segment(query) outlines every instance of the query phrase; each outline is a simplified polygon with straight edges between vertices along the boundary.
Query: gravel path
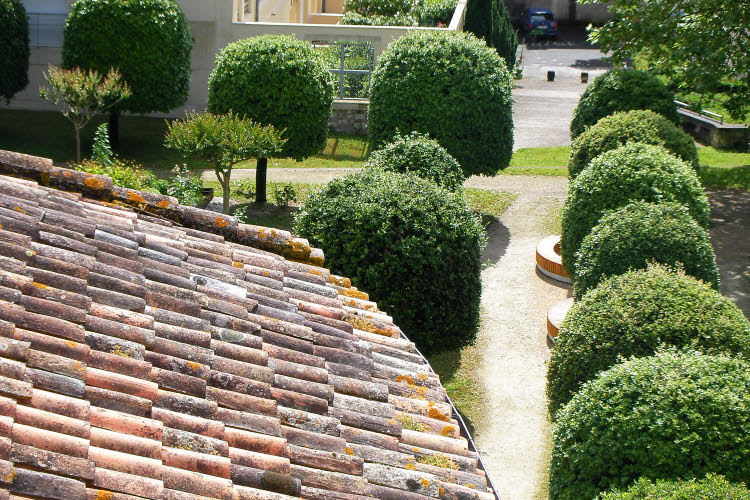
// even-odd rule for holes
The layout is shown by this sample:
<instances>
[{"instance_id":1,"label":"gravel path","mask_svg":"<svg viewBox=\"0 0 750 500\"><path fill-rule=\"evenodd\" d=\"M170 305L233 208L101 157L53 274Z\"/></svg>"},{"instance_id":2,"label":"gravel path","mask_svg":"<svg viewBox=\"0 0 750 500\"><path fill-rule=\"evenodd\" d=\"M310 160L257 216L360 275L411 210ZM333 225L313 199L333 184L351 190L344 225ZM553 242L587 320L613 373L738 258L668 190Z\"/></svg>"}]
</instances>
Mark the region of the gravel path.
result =
<instances>
[{"instance_id":1,"label":"gravel path","mask_svg":"<svg viewBox=\"0 0 750 500\"><path fill-rule=\"evenodd\" d=\"M539 241L548 234L546 219L563 205L568 179L553 177L499 176L494 178L471 178L468 186L516 192L519 196L501 218L501 227L491 228L488 250L496 263L483 271L483 293L482 300L483 320L478 340L486 349L484 362L477 374L478 381L485 387L490 400L489 416L477 430L475 440L501 499L547 499L547 467L549 456L551 426L547 417L545 388L547 364L550 356L550 347L546 335L546 312L553 304L569 296L569 287L544 277L535 269L535 249Z\"/></svg>"}]
</instances>

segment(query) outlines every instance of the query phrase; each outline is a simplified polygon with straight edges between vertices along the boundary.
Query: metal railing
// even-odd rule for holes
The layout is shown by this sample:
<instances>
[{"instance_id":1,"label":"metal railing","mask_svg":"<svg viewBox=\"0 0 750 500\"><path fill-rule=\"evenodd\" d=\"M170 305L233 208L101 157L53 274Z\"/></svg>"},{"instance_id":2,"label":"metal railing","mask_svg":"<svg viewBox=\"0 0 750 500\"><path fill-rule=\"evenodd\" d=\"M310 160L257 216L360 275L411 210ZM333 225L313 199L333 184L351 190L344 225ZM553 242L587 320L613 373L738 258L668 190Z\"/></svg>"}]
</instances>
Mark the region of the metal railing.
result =
<instances>
[{"instance_id":1,"label":"metal railing","mask_svg":"<svg viewBox=\"0 0 750 500\"><path fill-rule=\"evenodd\" d=\"M67 14L28 13L27 13L29 21L29 30L30 46L35 47L62 47L64 26Z\"/></svg>"},{"instance_id":2,"label":"metal railing","mask_svg":"<svg viewBox=\"0 0 750 500\"><path fill-rule=\"evenodd\" d=\"M702 115L719 122L723 125L724 123L723 119L723 115L718 114L707 110L698 110L694 108L694 107L687 103L676 100L674 100L675 104L680 108Z\"/></svg>"},{"instance_id":3,"label":"metal railing","mask_svg":"<svg viewBox=\"0 0 750 500\"><path fill-rule=\"evenodd\" d=\"M337 77L338 99L368 99L371 73L374 67L374 50L372 42L346 41L316 41L311 43L314 48L323 51L324 58L329 66L329 71Z\"/></svg>"}]
</instances>

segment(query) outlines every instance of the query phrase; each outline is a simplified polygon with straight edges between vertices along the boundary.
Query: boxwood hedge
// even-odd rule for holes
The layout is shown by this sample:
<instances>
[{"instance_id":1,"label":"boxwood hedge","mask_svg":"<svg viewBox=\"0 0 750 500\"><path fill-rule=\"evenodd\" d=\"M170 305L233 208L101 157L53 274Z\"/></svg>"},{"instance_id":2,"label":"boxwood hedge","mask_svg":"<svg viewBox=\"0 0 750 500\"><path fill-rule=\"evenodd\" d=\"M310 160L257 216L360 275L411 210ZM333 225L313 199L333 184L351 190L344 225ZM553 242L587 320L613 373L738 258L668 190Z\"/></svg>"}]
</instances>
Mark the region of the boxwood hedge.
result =
<instances>
[{"instance_id":1,"label":"boxwood hedge","mask_svg":"<svg viewBox=\"0 0 750 500\"><path fill-rule=\"evenodd\" d=\"M669 479L702 477L708 473L721 473L731 482L747 482L750 478L750 381L750 363L738 358L666 351L654 356L629 360L614 366L583 387L558 414L553 433L553 447L550 465L550 500L560 500L593 498L603 491L631 486L638 478Z\"/></svg>"},{"instance_id":2,"label":"boxwood hedge","mask_svg":"<svg viewBox=\"0 0 750 500\"><path fill-rule=\"evenodd\" d=\"M457 349L473 342L478 328L481 287L481 259L484 242L484 232L478 217L468 207L462 195L444 190L432 182L410 174L401 174L372 168L332 181L303 205L295 221L295 230L325 251L327 263L333 271L350 276L355 284L368 292L418 346L426 352Z\"/></svg>"},{"instance_id":3,"label":"boxwood hedge","mask_svg":"<svg viewBox=\"0 0 750 500\"><path fill-rule=\"evenodd\" d=\"M414 132L406 136L398 135L389 143L371 154L366 165L369 167L404 173L411 172L423 178L430 180L447 189L454 191L461 187L465 179L459 163L436 141L423 134Z\"/></svg>"},{"instance_id":4,"label":"boxwood hedge","mask_svg":"<svg viewBox=\"0 0 750 500\"><path fill-rule=\"evenodd\" d=\"M65 25L62 52L63 67L69 69L77 67L94 69L106 75L112 67L119 69L124 79L133 91L132 96L118 105L119 109L136 113L167 112L181 105L187 100L191 74L191 62L190 57L193 41L185 15L175 0L79 0L74 3Z\"/></svg>"},{"instance_id":5,"label":"boxwood hedge","mask_svg":"<svg viewBox=\"0 0 750 500\"><path fill-rule=\"evenodd\" d=\"M750 500L750 492L744 484L733 484L727 481L724 477L709 473L705 478L698 480L658 480L654 483L650 479L642 478L625 491L615 491L602 494L599 500L650 500L654 499L669 500Z\"/></svg>"},{"instance_id":6,"label":"boxwood hedge","mask_svg":"<svg viewBox=\"0 0 750 500\"><path fill-rule=\"evenodd\" d=\"M649 109L664 116L675 124L679 124L680 120L675 103L674 98L665 85L656 77L646 72L632 69L616 69L599 76L587 87L574 111L570 127L571 135L574 139L584 132L585 128L593 125L602 118L615 112L642 109Z\"/></svg>"},{"instance_id":7,"label":"boxwood hedge","mask_svg":"<svg viewBox=\"0 0 750 500\"><path fill-rule=\"evenodd\" d=\"M21 0L0 0L0 97L5 98L7 102L18 92L24 89L28 83L28 71L30 51L29 46L29 26L26 11Z\"/></svg>"},{"instance_id":8,"label":"boxwood hedge","mask_svg":"<svg viewBox=\"0 0 750 500\"><path fill-rule=\"evenodd\" d=\"M699 165L697 149L693 138L662 116L649 110L635 110L627 112L618 112L601 119L576 138L572 145L568 165L569 174L572 179L591 162L594 158L607 151L614 149L631 142L637 142L662 146L697 170Z\"/></svg>"},{"instance_id":9,"label":"boxwood hedge","mask_svg":"<svg viewBox=\"0 0 750 500\"><path fill-rule=\"evenodd\" d=\"M458 161L467 177L473 174L493 175L508 166L513 149L512 78L501 57L473 35L439 30L427 31L413 31L390 44L381 56L372 77L368 123L371 141L375 149L390 141L399 132L415 131L427 134L439 142Z\"/></svg>"},{"instance_id":10,"label":"boxwood hedge","mask_svg":"<svg viewBox=\"0 0 750 500\"><path fill-rule=\"evenodd\" d=\"M695 172L683 162L670 154L662 147L636 143L631 143L607 152L592 161L570 185L562 213L561 255L565 268L570 276L574 273L575 256L583 239L597 223L606 211L618 208L634 200L642 200L655 203L674 202L684 204L699 225L707 229L710 218L710 210L707 197Z\"/></svg>"},{"instance_id":11,"label":"boxwood hedge","mask_svg":"<svg viewBox=\"0 0 750 500\"><path fill-rule=\"evenodd\" d=\"M652 261L672 266L682 266L687 274L707 282L717 290L719 283L719 275L714 253L707 231L692 218L685 206L675 203L656 204L640 201L634 201L620 209L606 213L584 239L577 255L573 276L575 297L580 300L586 292L597 285L603 278L622 274L631 269L643 269Z\"/></svg>"},{"instance_id":12,"label":"boxwood hedge","mask_svg":"<svg viewBox=\"0 0 750 500\"><path fill-rule=\"evenodd\" d=\"M319 54L315 53L310 43L288 36L266 35L233 42L223 49L217 57L216 66L209 77L208 112L220 114L232 111L264 125L271 125L280 130L285 130L283 137L288 140L279 156L290 157L300 160L322 150L326 143L334 91L332 78Z\"/></svg>"},{"instance_id":13,"label":"boxwood hedge","mask_svg":"<svg viewBox=\"0 0 750 500\"><path fill-rule=\"evenodd\" d=\"M560 329L549 365L547 391L551 415L567 403L581 385L617 362L621 358L650 356L663 344L684 348L693 347L707 353L723 353L740 354L750 360L750 325L741 310L728 299L707 285L682 272L656 265L644 270L635 270L605 280L577 301L567 315Z\"/></svg>"}]
</instances>

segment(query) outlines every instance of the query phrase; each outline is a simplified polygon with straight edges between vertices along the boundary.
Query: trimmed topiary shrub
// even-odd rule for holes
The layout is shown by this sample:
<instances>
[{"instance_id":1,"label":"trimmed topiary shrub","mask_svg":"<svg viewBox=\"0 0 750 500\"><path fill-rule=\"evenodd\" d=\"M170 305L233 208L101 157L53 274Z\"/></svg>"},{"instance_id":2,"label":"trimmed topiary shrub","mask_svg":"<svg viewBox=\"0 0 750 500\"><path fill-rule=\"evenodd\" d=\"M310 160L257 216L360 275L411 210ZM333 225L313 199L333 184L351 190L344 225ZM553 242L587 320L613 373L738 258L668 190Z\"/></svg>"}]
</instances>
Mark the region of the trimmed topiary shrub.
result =
<instances>
[{"instance_id":1,"label":"trimmed topiary shrub","mask_svg":"<svg viewBox=\"0 0 750 500\"><path fill-rule=\"evenodd\" d=\"M435 26L442 25L447 27L450 23L457 7L458 0L427 0L416 4L413 12L418 14L420 26Z\"/></svg>"},{"instance_id":2,"label":"trimmed topiary shrub","mask_svg":"<svg viewBox=\"0 0 750 500\"><path fill-rule=\"evenodd\" d=\"M562 213L562 232L560 249L564 268L571 277L574 273L575 256L584 238L607 210L617 209L631 201L640 200L657 203L666 202L676 202L685 205L693 218L701 226L707 229L710 218L710 210L707 198L696 174L691 168L661 147L637 143L632 143L605 153L593 160L570 185Z\"/></svg>"},{"instance_id":3,"label":"trimmed topiary shrub","mask_svg":"<svg viewBox=\"0 0 750 500\"><path fill-rule=\"evenodd\" d=\"M693 138L671 122L662 116L649 110L635 110L627 112L618 112L603 118L590 127L573 142L568 163L569 177L574 178L596 157L603 153L632 142L636 142L661 146L684 161L697 171L699 165L697 149Z\"/></svg>"},{"instance_id":4,"label":"trimmed topiary shrub","mask_svg":"<svg viewBox=\"0 0 750 500\"><path fill-rule=\"evenodd\" d=\"M724 477L709 473L705 478L698 481L694 479L689 481L668 481L660 480L655 483L645 478L641 479L625 491L615 491L602 494L599 498L603 500L650 500L654 499L665 500L750 500L750 492L744 484L731 484Z\"/></svg>"},{"instance_id":5,"label":"trimmed topiary shrub","mask_svg":"<svg viewBox=\"0 0 750 500\"><path fill-rule=\"evenodd\" d=\"M334 91L333 79L320 55L315 52L310 43L288 36L265 35L237 41L226 46L217 57L216 66L209 77L208 112L224 114L230 111L264 125L271 125L282 132L286 142L280 152L272 157L292 157L299 161L322 150L326 143ZM258 159L256 182L257 191L256 202L265 203L267 157Z\"/></svg>"},{"instance_id":6,"label":"trimmed topiary shrub","mask_svg":"<svg viewBox=\"0 0 750 500\"><path fill-rule=\"evenodd\" d=\"M447 189L454 191L461 187L465 179L459 163L436 141L423 134L414 132L407 136L397 135L393 140L382 148L372 153L366 165L372 168L380 168L385 170L403 173L410 172L420 177L430 180Z\"/></svg>"},{"instance_id":7,"label":"trimmed topiary shrub","mask_svg":"<svg viewBox=\"0 0 750 500\"><path fill-rule=\"evenodd\" d=\"M8 102L18 92L24 89L28 83L28 71L30 51L29 46L29 29L26 11L21 0L0 0L0 96Z\"/></svg>"},{"instance_id":8,"label":"trimmed topiary shrub","mask_svg":"<svg viewBox=\"0 0 750 500\"><path fill-rule=\"evenodd\" d=\"M662 266L649 266L648 270L636 270L605 280L577 301L567 315L560 329L549 365L547 390L551 415L571 399L583 383L594 378L596 374L611 367L621 358L651 356L662 344L671 345L681 348L693 347L709 354L740 354L750 360L750 325L742 312L731 301L709 286L680 271L673 271Z\"/></svg>"},{"instance_id":9,"label":"trimmed topiary shrub","mask_svg":"<svg viewBox=\"0 0 750 500\"><path fill-rule=\"evenodd\" d=\"M191 74L191 64L190 57L193 41L185 15L175 0L79 0L74 3L66 22L62 52L63 67L67 69L77 68L93 69L105 75L113 68L118 68L124 80L133 91L132 96L114 108L114 117L120 111L128 111L136 113L167 112L181 105L187 100ZM110 136L117 144L117 126L110 126Z\"/></svg>"},{"instance_id":10,"label":"trimmed topiary shrub","mask_svg":"<svg viewBox=\"0 0 750 500\"><path fill-rule=\"evenodd\" d=\"M434 30L430 31L413 31L395 41L384 51L372 76L368 122L371 141L375 149L392 140L399 131L415 131L427 134L438 142L458 161L467 177L474 174L493 175L508 166L512 152L513 138L512 102L511 94L512 79L504 63L495 51L470 34Z\"/></svg>"},{"instance_id":11,"label":"trimmed topiary shrub","mask_svg":"<svg viewBox=\"0 0 750 500\"><path fill-rule=\"evenodd\" d=\"M702 477L711 472L724 474L730 482L750 481L750 379L750 364L744 359L667 351L651 357L629 360L606 371L584 386L558 414L554 430L549 487L551 500L577 500L596 497L602 491L630 486L638 478L669 479Z\"/></svg>"},{"instance_id":12,"label":"trimmed topiary shrub","mask_svg":"<svg viewBox=\"0 0 750 500\"><path fill-rule=\"evenodd\" d=\"M333 271L350 276L356 285L366 290L420 348L426 353L459 348L474 342L479 322L479 304L481 293L481 259L484 242L484 233L478 216L471 211L461 193L451 193L413 174L402 174L375 169L364 169L358 173L334 180L310 198L300 210L295 222L295 231L325 251L327 263Z\"/></svg>"},{"instance_id":13,"label":"trimmed topiary shrub","mask_svg":"<svg viewBox=\"0 0 750 500\"><path fill-rule=\"evenodd\" d=\"M719 275L714 252L707 232L690 215L686 207L676 203L655 204L636 200L618 210L607 213L583 240L577 257L573 276L575 297L580 300L588 290L595 287L604 277L620 275L631 269L644 269L651 261L673 266L682 266L687 274L707 282L717 290L719 283Z\"/></svg>"},{"instance_id":14,"label":"trimmed topiary shrub","mask_svg":"<svg viewBox=\"0 0 750 500\"><path fill-rule=\"evenodd\" d=\"M418 26L418 20L409 14L399 13L392 16L374 15L363 15L353 11L349 11L344 14L338 24L345 25L356 25L379 26Z\"/></svg>"},{"instance_id":15,"label":"trimmed topiary shrub","mask_svg":"<svg viewBox=\"0 0 750 500\"><path fill-rule=\"evenodd\" d=\"M343 9L345 14L351 12L355 12L363 16L381 16L388 17L409 12L414 7L414 0L345 0Z\"/></svg>"},{"instance_id":16,"label":"trimmed topiary shrub","mask_svg":"<svg viewBox=\"0 0 750 500\"><path fill-rule=\"evenodd\" d=\"M467 5L464 31L472 33L479 38L484 40L488 46L494 48L505 61L508 69L512 71L515 65L518 42L516 31L511 22L507 8L503 0L470 0Z\"/></svg>"},{"instance_id":17,"label":"trimmed topiary shrub","mask_svg":"<svg viewBox=\"0 0 750 500\"><path fill-rule=\"evenodd\" d=\"M680 125L680 119L674 102L674 98L665 85L656 77L646 72L632 69L616 69L599 76L587 87L574 111L570 127L571 135L574 139L584 132L585 128L593 125L602 118L618 111L625 111L641 109L649 109L664 116L675 124Z\"/></svg>"}]
</instances>

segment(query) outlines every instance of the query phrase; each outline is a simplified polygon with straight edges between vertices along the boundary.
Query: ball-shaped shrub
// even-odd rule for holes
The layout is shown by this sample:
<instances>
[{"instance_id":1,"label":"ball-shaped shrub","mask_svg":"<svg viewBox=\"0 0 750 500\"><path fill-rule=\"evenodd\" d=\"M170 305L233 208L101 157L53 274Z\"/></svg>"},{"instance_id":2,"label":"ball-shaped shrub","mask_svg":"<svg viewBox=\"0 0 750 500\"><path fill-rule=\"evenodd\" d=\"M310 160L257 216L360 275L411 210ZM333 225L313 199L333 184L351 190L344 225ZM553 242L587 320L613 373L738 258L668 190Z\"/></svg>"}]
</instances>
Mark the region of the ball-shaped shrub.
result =
<instances>
[{"instance_id":1,"label":"ball-shaped shrub","mask_svg":"<svg viewBox=\"0 0 750 500\"><path fill-rule=\"evenodd\" d=\"M576 138L572 145L568 165L569 174L571 178L575 177L596 157L603 153L632 142L636 142L662 146L697 170L699 164L697 150L693 138L664 117L649 110L636 110L627 112L618 112L603 118Z\"/></svg>"},{"instance_id":2,"label":"ball-shaped shrub","mask_svg":"<svg viewBox=\"0 0 750 500\"><path fill-rule=\"evenodd\" d=\"M461 187L465 179L459 163L436 141L423 134L413 133L405 136L399 135L380 149L372 153L366 165L373 168L381 168L385 170L404 173L411 172L420 177L430 180L447 189L454 191Z\"/></svg>"},{"instance_id":3,"label":"ball-shaped shrub","mask_svg":"<svg viewBox=\"0 0 750 500\"><path fill-rule=\"evenodd\" d=\"M647 72L631 69L616 69L599 76L587 87L574 111L570 127L571 135L574 139L584 132L585 128L593 125L602 118L618 111L625 111L641 109L649 109L664 116L675 124L679 124L680 120L673 96L666 87L659 79Z\"/></svg>"},{"instance_id":4,"label":"ball-shaped shrub","mask_svg":"<svg viewBox=\"0 0 750 500\"><path fill-rule=\"evenodd\" d=\"M632 359L614 366L583 387L558 414L553 436L549 489L551 500L576 500L593 498L602 491L629 486L639 478L670 479L702 477L708 473L721 473L731 482L747 482L750 478L750 385L750 363L740 358L665 351L651 357Z\"/></svg>"},{"instance_id":5,"label":"ball-shaped shrub","mask_svg":"<svg viewBox=\"0 0 750 500\"><path fill-rule=\"evenodd\" d=\"M595 287L605 277L623 274L630 269L645 269L650 261L676 267L683 267L686 273L708 283L718 290L719 276L714 253L707 231L692 218L684 205L673 203L655 204L636 200L618 210L607 213L584 239L577 255L573 276L575 297L580 300L588 290Z\"/></svg>"},{"instance_id":6,"label":"ball-shaped shrub","mask_svg":"<svg viewBox=\"0 0 750 500\"><path fill-rule=\"evenodd\" d=\"M0 96L8 101L18 92L24 89L28 83L28 71L30 51L29 46L29 26L25 8L21 0L0 0Z\"/></svg>"},{"instance_id":7,"label":"ball-shaped shrub","mask_svg":"<svg viewBox=\"0 0 750 500\"><path fill-rule=\"evenodd\" d=\"M300 160L322 150L326 143L334 91L332 78L319 54L315 53L310 43L288 36L264 35L234 42L225 47L217 57L216 66L209 77L208 112L222 114L232 111L264 125L271 125L280 130L285 130L283 137L288 140L279 156L290 157Z\"/></svg>"},{"instance_id":8,"label":"ball-shaped shrub","mask_svg":"<svg viewBox=\"0 0 750 500\"><path fill-rule=\"evenodd\" d=\"M190 56L193 42L187 19L175 0L79 0L74 3L66 22L62 51L63 67L69 69L77 67L94 69L106 75L112 67L118 68L133 92L131 97L117 107L122 110L138 113L166 112L181 105L187 100L191 74Z\"/></svg>"},{"instance_id":9,"label":"ball-shaped shrub","mask_svg":"<svg viewBox=\"0 0 750 500\"><path fill-rule=\"evenodd\" d=\"M512 79L503 61L494 49L488 48L485 43L470 34L434 30L430 31L413 31L390 44L381 56L372 77L368 123L371 141L376 149L389 141L400 131L415 131L427 134L436 140L458 161L467 177L474 174L494 175L509 164L513 146Z\"/></svg>"},{"instance_id":10,"label":"ball-shaped shrub","mask_svg":"<svg viewBox=\"0 0 750 500\"><path fill-rule=\"evenodd\" d=\"M599 498L603 500L651 500L655 499L664 500L750 500L750 492L744 484L733 484L727 481L724 477L709 473L705 478L698 480L658 480L654 482L645 478L641 479L625 491L615 491L602 494Z\"/></svg>"},{"instance_id":11,"label":"ball-shaped shrub","mask_svg":"<svg viewBox=\"0 0 750 500\"><path fill-rule=\"evenodd\" d=\"M657 203L666 202L677 202L685 205L692 216L700 226L707 228L710 220L710 210L708 201L695 171L661 147L637 143L631 143L596 157L570 185L562 213L562 232L560 248L563 264L569 275L574 275L575 256L582 241L606 211L619 208L631 201L640 200Z\"/></svg>"},{"instance_id":12,"label":"ball-shaped shrub","mask_svg":"<svg viewBox=\"0 0 750 500\"><path fill-rule=\"evenodd\" d=\"M327 263L333 271L350 276L355 284L368 292L418 346L424 353L455 349L473 342L478 328L481 287L481 259L484 242L484 233L478 217L468 207L462 195L444 190L432 182L412 174L402 174L375 169L364 169L358 173L332 181L305 203L295 221L295 230L325 251Z\"/></svg>"},{"instance_id":13,"label":"ball-shaped shrub","mask_svg":"<svg viewBox=\"0 0 750 500\"><path fill-rule=\"evenodd\" d=\"M728 299L708 285L678 271L656 265L644 270L631 271L605 280L575 303L562 323L549 364L547 390L551 415L566 403L583 384L616 363L621 355L625 358L650 356L663 344L684 348L696 348L708 354L720 353L740 354L750 360L750 325L741 310Z\"/></svg>"}]
</instances>

